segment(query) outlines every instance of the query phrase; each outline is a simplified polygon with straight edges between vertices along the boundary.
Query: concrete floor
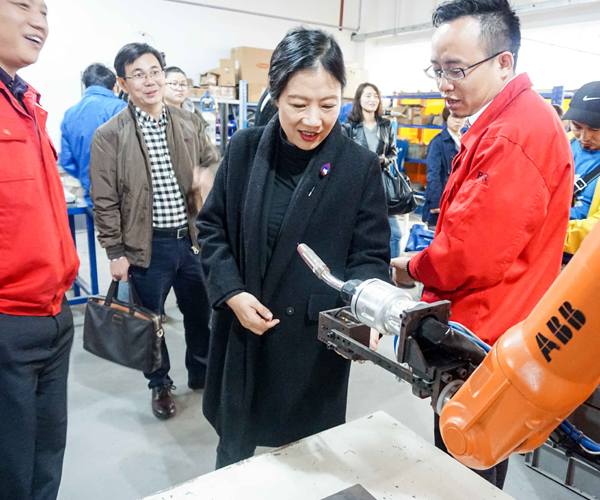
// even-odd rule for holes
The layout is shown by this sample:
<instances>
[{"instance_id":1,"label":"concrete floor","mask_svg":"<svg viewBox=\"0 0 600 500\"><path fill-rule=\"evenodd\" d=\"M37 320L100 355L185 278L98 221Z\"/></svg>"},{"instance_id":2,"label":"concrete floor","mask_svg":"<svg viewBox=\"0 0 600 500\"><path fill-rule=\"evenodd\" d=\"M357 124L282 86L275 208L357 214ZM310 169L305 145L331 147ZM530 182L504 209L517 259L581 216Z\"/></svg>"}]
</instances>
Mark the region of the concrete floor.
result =
<instances>
[{"instance_id":1,"label":"concrete floor","mask_svg":"<svg viewBox=\"0 0 600 500\"><path fill-rule=\"evenodd\" d=\"M182 318L171 293L165 309L169 319L165 326L165 337L169 347L172 367L171 375L177 388L178 416L167 421L159 421L152 414L150 408L150 393L142 374L100 359L84 351L82 345L84 305L73 307L76 329L69 379L69 428L62 483L58 500L134 500L212 471L214 466L217 435L201 414L202 393L187 389L184 362L184 344ZM352 365L347 421L353 420L381 409L433 443L432 426L433 418L429 403L413 396L409 385L396 381L392 375L370 363ZM511 459L505 491L517 500L575 500L581 497L526 467L522 457L514 455ZM97 246L101 293L106 293L110 279L107 260L103 251ZM86 276L88 267L84 232L78 232L78 241L81 245L82 275ZM392 352L391 339L383 338L379 351L390 357Z\"/></svg>"}]
</instances>

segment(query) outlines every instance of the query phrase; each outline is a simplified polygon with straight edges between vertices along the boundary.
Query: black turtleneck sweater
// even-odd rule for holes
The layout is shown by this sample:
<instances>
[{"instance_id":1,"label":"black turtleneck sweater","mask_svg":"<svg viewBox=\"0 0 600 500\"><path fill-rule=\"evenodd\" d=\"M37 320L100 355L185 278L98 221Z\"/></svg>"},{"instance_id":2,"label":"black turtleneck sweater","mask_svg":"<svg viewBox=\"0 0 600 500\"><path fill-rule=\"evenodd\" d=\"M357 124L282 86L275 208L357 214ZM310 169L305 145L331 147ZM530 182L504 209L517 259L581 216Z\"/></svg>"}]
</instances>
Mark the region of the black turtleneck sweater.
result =
<instances>
[{"instance_id":1,"label":"black turtleneck sweater","mask_svg":"<svg viewBox=\"0 0 600 500\"><path fill-rule=\"evenodd\" d=\"M23 101L23 95L28 91L28 86L25 81L16 74L14 80L4 69L0 68L0 80L7 88L18 101L25 110L27 111Z\"/></svg>"},{"instance_id":2,"label":"black turtleneck sweater","mask_svg":"<svg viewBox=\"0 0 600 500\"><path fill-rule=\"evenodd\" d=\"M281 129L276 162L273 184L267 192L265 209L266 221L263 217L263 224L267 222L262 234L266 228L266 247L263 259L263 277L274 249L290 203L296 188L300 182L310 162L322 145L313 150L303 150L287 141Z\"/></svg>"}]
</instances>

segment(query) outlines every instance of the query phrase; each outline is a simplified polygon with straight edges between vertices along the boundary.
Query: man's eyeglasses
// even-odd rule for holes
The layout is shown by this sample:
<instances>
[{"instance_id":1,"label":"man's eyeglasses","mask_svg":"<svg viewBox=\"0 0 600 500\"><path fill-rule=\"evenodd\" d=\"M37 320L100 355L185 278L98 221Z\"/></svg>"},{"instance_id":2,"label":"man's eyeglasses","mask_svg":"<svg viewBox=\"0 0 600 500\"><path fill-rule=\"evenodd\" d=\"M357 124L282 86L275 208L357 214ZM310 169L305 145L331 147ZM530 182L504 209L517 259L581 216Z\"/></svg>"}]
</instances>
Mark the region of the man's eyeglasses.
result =
<instances>
[{"instance_id":1,"label":"man's eyeglasses","mask_svg":"<svg viewBox=\"0 0 600 500\"><path fill-rule=\"evenodd\" d=\"M136 82L140 82L145 80L148 78L155 80L165 75L165 72L162 70L155 70L148 73L144 73L138 72L132 75L133 76L124 77L125 80L132 80Z\"/></svg>"},{"instance_id":2,"label":"man's eyeglasses","mask_svg":"<svg viewBox=\"0 0 600 500\"><path fill-rule=\"evenodd\" d=\"M186 83L168 82L166 82L166 85L170 87L171 89L176 90L180 89L185 90L190 86Z\"/></svg>"},{"instance_id":3,"label":"man's eyeglasses","mask_svg":"<svg viewBox=\"0 0 600 500\"><path fill-rule=\"evenodd\" d=\"M454 81L464 79L466 76L465 70L466 71L482 64L492 59L507 51L505 50L497 53L485 59L467 67L463 68L451 68L444 70L436 70L431 66L425 69L424 72L426 76L437 81L441 80L443 75L447 80Z\"/></svg>"}]
</instances>

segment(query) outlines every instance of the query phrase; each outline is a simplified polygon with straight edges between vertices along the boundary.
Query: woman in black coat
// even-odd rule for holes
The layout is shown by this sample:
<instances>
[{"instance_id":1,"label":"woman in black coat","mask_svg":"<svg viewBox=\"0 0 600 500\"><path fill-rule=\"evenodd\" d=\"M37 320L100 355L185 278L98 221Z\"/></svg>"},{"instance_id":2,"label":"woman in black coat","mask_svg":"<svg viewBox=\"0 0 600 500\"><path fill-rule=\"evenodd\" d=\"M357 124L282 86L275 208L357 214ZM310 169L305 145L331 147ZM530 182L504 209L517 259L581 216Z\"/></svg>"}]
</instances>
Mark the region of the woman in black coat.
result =
<instances>
[{"instance_id":1,"label":"woman in black coat","mask_svg":"<svg viewBox=\"0 0 600 500\"><path fill-rule=\"evenodd\" d=\"M330 267L334 275L343 280L377 278L389 280L389 230L378 157L344 137L337 119L346 75L341 50L333 37L321 31L300 28L289 33L275 49L269 73L271 95L280 112L265 126L238 131L230 141L211 192L198 218L199 238L209 297L214 310L206 387L203 404L204 414L220 436L216 467L222 467L253 455L256 446L279 446L344 423L350 362L325 347L317 338L318 312L340 306L339 294L315 277L295 249L301 241L312 247Z\"/></svg>"},{"instance_id":2,"label":"woman in black coat","mask_svg":"<svg viewBox=\"0 0 600 500\"><path fill-rule=\"evenodd\" d=\"M396 143L396 137L391 122L382 116L382 107L380 90L372 83L363 83L358 86L354 99L352 109L347 119L342 125L342 132L355 142L377 154L380 160L381 168L395 168L395 164L398 154ZM391 252L392 258L398 257L400 253L400 242L402 235L399 221L396 216L389 216L389 221L391 232Z\"/></svg>"}]
</instances>

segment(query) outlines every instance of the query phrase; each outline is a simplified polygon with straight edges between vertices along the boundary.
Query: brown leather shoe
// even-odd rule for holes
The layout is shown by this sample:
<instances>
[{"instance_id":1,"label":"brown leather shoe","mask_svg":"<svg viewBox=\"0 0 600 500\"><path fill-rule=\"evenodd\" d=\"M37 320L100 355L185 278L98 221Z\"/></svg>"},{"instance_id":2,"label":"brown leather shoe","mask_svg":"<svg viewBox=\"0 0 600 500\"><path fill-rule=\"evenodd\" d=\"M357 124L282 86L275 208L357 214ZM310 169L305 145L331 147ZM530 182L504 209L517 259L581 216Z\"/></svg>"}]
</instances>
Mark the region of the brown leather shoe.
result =
<instances>
[{"instance_id":1,"label":"brown leather shoe","mask_svg":"<svg viewBox=\"0 0 600 500\"><path fill-rule=\"evenodd\" d=\"M171 385L165 385L152 388L152 411L155 416L160 419L167 419L176 415L176 405L170 390L175 389L175 387Z\"/></svg>"}]
</instances>

